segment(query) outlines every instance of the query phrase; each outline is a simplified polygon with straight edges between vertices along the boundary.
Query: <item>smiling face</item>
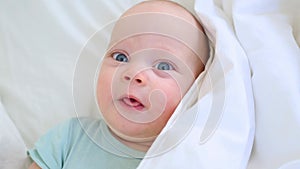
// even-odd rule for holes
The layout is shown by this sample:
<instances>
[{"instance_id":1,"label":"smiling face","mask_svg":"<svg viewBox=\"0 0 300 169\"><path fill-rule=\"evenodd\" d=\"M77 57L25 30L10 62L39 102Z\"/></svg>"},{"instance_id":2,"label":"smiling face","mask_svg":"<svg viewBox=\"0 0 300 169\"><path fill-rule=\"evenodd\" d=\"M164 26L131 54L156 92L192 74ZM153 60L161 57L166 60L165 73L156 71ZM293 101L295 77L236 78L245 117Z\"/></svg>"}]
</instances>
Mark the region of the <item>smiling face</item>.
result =
<instances>
[{"instance_id":1,"label":"smiling face","mask_svg":"<svg viewBox=\"0 0 300 169\"><path fill-rule=\"evenodd\" d=\"M141 19L144 21L146 15L137 19L126 20L126 23L119 21L112 35L110 46L103 60L99 73L97 87L97 101L102 114L106 122L115 135L123 140L131 142L140 142L153 141L155 137L159 134L173 113L181 99L186 93L196 78L203 70L204 66L199 57L195 54L195 50L184 42L184 37L177 38L177 30L168 36L165 32L159 32L167 30L168 34L170 24L167 24L162 27L157 22L157 18L155 13L154 21L150 22L152 16L148 17L147 22L144 26L140 27ZM155 3L169 3L164 1L149 1L150 7L144 3L133 8L133 13L150 9L152 13L155 6L160 12L162 6ZM170 19L161 20L163 24L166 21L174 21L174 16ZM151 33L147 32L150 26L153 29ZM185 18L186 12L185 10L183 18ZM204 55L206 55L206 50L203 51ZM153 23L157 26L152 27ZM188 17L186 20L192 19Z\"/></svg>"}]
</instances>

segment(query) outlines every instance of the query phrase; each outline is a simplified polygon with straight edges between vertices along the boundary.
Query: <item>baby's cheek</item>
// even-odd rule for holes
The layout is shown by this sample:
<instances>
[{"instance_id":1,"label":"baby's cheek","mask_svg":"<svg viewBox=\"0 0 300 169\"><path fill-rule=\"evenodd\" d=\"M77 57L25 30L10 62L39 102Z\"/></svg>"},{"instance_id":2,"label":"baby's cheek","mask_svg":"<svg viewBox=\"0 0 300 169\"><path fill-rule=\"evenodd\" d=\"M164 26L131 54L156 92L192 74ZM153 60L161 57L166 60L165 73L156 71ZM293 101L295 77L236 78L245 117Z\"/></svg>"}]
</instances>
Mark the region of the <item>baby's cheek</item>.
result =
<instances>
[{"instance_id":1,"label":"baby's cheek","mask_svg":"<svg viewBox=\"0 0 300 169\"><path fill-rule=\"evenodd\" d=\"M98 84L98 89L105 92L109 92L106 90L111 88L112 79L113 77L111 71L107 70L108 69L105 69L101 70L101 71L99 75Z\"/></svg>"},{"instance_id":2,"label":"baby's cheek","mask_svg":"<svg viewBox=\"0 0 300 169\"><path fill-rule=\"evenodd\" d=\"M98 90L97 95L98 101L100 108L104 108L106 109L108 105L109 101L110 103L112 99L110 92L106 92L111 90L107 88L105 84L104 86L105 83L100 83L102 84L98 86Z\"/></svg>"},{"instance_id":3,"label":"baby's cheek","mask_svg":"<svg viewBox=\"0 0 300 169\"><path fill-rule=\"evenodd\" d=\"M168 112L173 113L174 109L175 110L181 99L181 94L180 90L176 87L176 88L173 89L175 90L170 90L166 91L169 92L165 94L167 94L167 103L166 107L167 111L170 111Z\"/></svg>"},{"instance_id":4,"label":"baby's cheek","mask_svg":"<svg viewBox=\"0 0 300 169\"><path fill-rule=\"evenodd\" d=\"M177 97L175 97L171 98L168 102L168 106L167 106L169 111L173 111L175 110L180 101L181 100ZM170 112L172 113L174 112Z\"/></svg>"},{"instance_id":5,"label":"baby's cheek","mask_svg":"<svg viewBox=\"0 0 300 169\"><path fill-rule=\"evenodd\" d=\"M99 77L97 88L97 94L98 102L103 103L101 102L105 102L112 99L111 92L111 77L107 76L105 76L102 74L100 74Z\"/></svg>"}]
</instances>

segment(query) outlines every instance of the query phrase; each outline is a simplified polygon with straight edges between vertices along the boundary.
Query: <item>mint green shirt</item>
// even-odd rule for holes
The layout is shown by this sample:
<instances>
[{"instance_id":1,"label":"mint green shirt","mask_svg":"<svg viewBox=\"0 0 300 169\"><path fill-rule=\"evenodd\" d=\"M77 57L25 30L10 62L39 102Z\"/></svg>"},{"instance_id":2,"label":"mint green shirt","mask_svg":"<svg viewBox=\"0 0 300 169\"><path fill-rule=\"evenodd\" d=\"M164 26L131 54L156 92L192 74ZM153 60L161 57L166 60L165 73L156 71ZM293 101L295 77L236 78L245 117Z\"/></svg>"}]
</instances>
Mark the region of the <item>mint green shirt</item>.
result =
<instances>
[{"instance_id":1,"label":"mint green shirt","mask_svg":"<svg viewBox=\"0 0 300 169\"><path fill-rule=\"evenodd\" d=\"M137 168L145 153L137 151L126 146L112 136L108 128L102 120L85 118L74 118L52 129L45 135L39 139L34 148L28 151L31 158L43 169L133 169Z\"/></svg>"}]
</instances>

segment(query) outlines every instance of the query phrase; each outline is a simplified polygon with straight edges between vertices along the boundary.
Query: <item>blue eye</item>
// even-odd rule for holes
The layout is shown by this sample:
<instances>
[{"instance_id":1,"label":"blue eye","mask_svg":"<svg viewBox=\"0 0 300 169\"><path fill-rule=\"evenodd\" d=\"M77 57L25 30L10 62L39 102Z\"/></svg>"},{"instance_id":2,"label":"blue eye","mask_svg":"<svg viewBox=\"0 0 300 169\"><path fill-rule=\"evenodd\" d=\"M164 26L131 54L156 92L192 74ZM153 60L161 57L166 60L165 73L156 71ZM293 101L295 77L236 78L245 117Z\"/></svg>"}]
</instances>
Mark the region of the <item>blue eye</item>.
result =
<instances>
[{"instance_id":1,"label":"blue eye","mask_svg":"<svg viewBox=\"0 0 300 169\"><path fill-rule=\"evenodd\" d=\"M113 59L114 59L119 62L128 62L128 59L126 55L122 53L117 52L112 54Z\"/></svg>"},{"instance_id":2,"label":"blue eye","mask_svg":"<svg viewBox=\"0 0 300 169\"><path fill-rule=\"evenodd\" d=\"M159 62L155 67L159 70L173 70L174 69L172 65L166 62Z\"/></svg>"}]
</instances>

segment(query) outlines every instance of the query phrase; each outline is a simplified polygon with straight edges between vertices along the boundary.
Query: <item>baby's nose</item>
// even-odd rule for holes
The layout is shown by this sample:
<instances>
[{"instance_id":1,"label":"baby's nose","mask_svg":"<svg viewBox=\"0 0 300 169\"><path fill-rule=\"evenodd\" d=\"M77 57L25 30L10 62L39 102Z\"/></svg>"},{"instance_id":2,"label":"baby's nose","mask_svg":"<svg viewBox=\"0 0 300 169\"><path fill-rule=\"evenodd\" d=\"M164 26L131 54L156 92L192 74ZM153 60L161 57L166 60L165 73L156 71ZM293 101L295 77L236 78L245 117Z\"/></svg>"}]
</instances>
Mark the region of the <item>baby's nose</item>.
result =
<instances>
[{"instance_id":1,"label":"baby's nose","mask_svg":"<svg viewBox=\"0 0 300 169\"><path fill-rule=\"evenodd\" d=\"M147 70L139 70L141 71L136 71L135 73L128 71L125 73L123 79L124 77L124 80L129 82L132 83L140 85L144 85L147 84L148 79L147 74Z\"/></svg>"}]
</instances>

